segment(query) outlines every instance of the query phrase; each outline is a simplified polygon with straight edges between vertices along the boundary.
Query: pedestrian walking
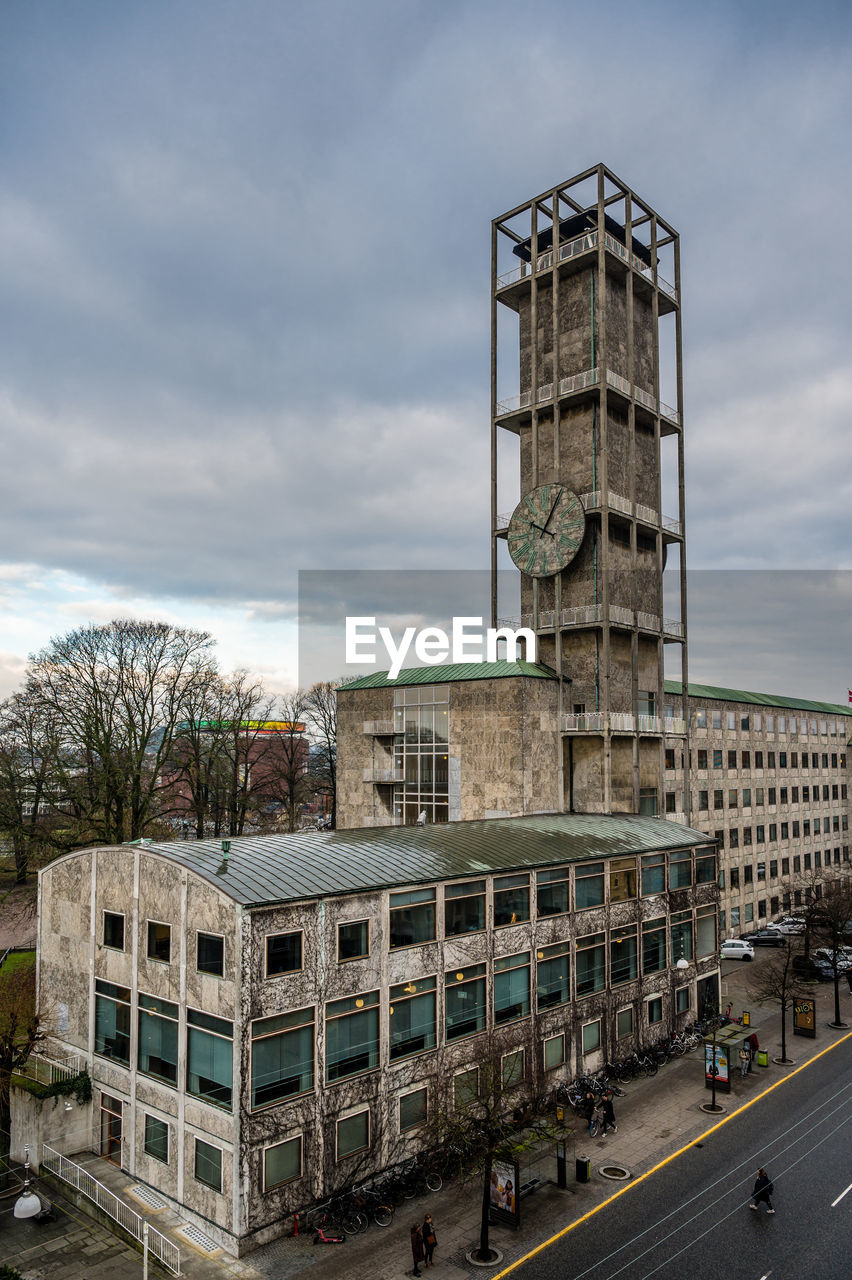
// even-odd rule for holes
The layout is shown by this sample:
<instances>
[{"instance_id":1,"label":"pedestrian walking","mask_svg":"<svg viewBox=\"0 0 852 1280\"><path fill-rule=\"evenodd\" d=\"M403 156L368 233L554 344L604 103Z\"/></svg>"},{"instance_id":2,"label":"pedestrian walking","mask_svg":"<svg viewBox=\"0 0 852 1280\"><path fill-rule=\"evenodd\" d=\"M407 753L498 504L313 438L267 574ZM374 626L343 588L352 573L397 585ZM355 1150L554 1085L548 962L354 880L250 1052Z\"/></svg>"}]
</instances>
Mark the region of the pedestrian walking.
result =
<instances>
[{"instance_id":1,"label":"pedestrian walking","mask_svg":"<svg viewBox=\"0 0 852 1280\"><path fill-rule=\"evenodd\" d=\"M433 1256L437 1241L432 1215L427 1213L424 1220L422 1228L422 1237L425 1255L425 1264L427 1268L434 1265Z\"/></svg>"},{"instance_id":2,"label":"pedestrian walking","mask_svg":"<svg viewBox=\"0 0 852 1280\"><path fill-rule=\"evenodd\" d=\"M425 1256L424 1243L420 1225L419 1223L415 1223L411 1228L411 1247L414 1264L413 1275L418 1278L422 1273L419 1268L419 1264L423 1261Z\"/></svg>"},{"instance_id":3,"label":"pedestrian walking","mask_svg":"<svg viewBox=\"0 0 852 1280\"><path fill-rule=\"evenodd\" d=\"M744 1043L739 1052L739 1057L741 1076L744 1080L749 1072L751 1060L751 1053L749 1047Z\"/></svg>"},{"instance_id":4,"label":"pedestrian walking","mask_svg":"<svg viewBox=\"0 0 852 1280\"><path fill-rule=\"evenodd\" d=\"M596 1106L596 1099L594 1094L591 1090L587 1090L584 1097L582 1110L588 1124L589 1136L593 1136L592 1131L594 1121Z\"/></svg>"},{"instance_id":5,"label":"pedestrian walking","mask_svg":"<svg viewBox=\"0 0 852 1280\"><path fill-rule=\"evenodd\" d=\"M612 1091L608 1089L604 1094L600 1106L603 1119L602 1133L605 1136L610 1128L613 1132L617 1132L617 1126L615 1122L614 1108Z\"/></svg>"},{"instance_id":6,"label":"pedestrian walking","mask_svg":"<svg viewBox=\"0 0 852 1280\"><path fill-rule=\"evenodd\" d=\"M749 1206L751 1210L757 1211L759 1203L764 1202L767 1206L767 1211L770 1215L775 1213L770 1197L774 1190L774 1186L765 1169L761 1167L758 1171L752 1194L752 1201Z\"/></svg>"}]
</instances>

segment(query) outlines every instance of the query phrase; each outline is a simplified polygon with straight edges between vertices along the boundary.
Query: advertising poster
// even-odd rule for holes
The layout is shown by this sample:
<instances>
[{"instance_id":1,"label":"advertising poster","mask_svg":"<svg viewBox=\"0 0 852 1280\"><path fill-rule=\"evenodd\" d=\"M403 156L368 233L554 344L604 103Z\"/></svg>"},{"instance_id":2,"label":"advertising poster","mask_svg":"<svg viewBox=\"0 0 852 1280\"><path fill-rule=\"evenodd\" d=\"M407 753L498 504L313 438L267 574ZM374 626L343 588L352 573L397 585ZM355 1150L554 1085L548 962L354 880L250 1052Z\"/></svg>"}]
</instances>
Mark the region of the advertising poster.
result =
<instances>
[{"instance_id":1,"label":"advertising poster","mask_svg":"<svg viewBox=\"0 0 852 1280\"><path fill-rule=\"evenodd\" d=\"M793 1028L794 1034L811 1038L815 1038L815 1002L813 998L802 998L797 999L794 1005L794 1015Z\"/></svg>"},{"instance_id":2,"label":"advertising poster","mask_svg":"<svg viewBox=\"0 0 852 1280\"><path fill-rule=\"evenodd\" d=\"M712 1085L714 1073L714 1048L715 1050L715 1077L717 1087L729 1089L730 1085L727 1054L723 1046L705 1043L705 1080L708 1087Z\"/></svg>"},{"instance_id":3,"label":"advertising poster","mask_svg":"<svg viewBox=\"0 0 852 1280\"><path fill-rule=\"evenodd\" d=\"M490 1220L515 1227L519 1226L519 1165L517 1161L499 1158L494 1160L491 1173L489 1202L490 1208Z\"/></svg>"}]
</instances>

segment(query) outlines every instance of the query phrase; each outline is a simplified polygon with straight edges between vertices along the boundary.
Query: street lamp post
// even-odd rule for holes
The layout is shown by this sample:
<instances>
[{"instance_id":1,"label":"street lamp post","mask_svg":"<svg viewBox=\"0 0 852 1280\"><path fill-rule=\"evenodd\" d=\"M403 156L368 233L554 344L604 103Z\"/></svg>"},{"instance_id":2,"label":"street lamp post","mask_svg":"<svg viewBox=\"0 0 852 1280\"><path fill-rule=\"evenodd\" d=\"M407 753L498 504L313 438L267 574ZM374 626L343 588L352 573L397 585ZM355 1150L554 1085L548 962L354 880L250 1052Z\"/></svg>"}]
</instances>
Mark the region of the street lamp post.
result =
<instances>
[{"instance_id":1,"label":"street lamp post","mask_svg":"<svg viewBox=\"0 0 852 1280\"><path fill-rule=\"evenodd\" d=\"M36 1217L42 1210L42 1203L38 1194L30 1189L30 1177L29 1148L25 1146L24 1184L21 1194L16 1201L13 1210L13 1216L17 1219L26 1219Z\"/></svg>"}]
</instances>

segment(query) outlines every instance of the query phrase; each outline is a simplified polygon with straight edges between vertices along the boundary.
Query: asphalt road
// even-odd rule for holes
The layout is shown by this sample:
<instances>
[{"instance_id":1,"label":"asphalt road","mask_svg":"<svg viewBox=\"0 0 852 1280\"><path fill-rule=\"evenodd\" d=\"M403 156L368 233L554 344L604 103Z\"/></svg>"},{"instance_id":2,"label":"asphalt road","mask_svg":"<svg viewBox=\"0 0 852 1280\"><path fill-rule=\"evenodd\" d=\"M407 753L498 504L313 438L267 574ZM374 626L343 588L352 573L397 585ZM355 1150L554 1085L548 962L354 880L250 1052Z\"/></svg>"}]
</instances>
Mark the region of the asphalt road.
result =
<instances>
[{"instance_id":1,"label":"asphalt road","mask_svg":"<svg viewBox=\"0 0 852 1280\"><path fill-rule=\"evenodd\" d=\"M711 1134L701 1145L688 1150L511 1272L512 1280L674 1280L798 1280L811 1274L822 1280L849 1280L852 1268L852 1040L845 1041ZM774 1185L775 1216L748 1208L757 1167L765 1166Z\"/></svg>"}]
</instances>

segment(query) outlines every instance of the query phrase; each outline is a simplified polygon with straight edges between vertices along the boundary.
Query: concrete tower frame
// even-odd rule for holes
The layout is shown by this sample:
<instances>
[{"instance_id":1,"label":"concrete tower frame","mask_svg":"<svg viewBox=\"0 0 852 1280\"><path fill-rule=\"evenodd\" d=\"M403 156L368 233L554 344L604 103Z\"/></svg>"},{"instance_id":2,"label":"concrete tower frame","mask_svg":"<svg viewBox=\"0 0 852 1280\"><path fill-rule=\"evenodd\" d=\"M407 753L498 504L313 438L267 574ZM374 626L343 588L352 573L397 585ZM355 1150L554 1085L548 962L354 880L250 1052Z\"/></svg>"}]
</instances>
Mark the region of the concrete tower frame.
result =
<instances>
[{"instance_id":1,"label":"concrete tower frame","mask_svg":"<svg viewBox=\"0 0 852 1280\"><path fill-rule=\"evenodd\" d=\"M679 644L682 688L688 685L680 245L678 232L601 163L500 216L492 222L491 311L491 415L492 625L499 625L498 539L507 537L508 517L498 512L498 431L519 436L521 495L542 484L564 485L576 492L586 511L586 534L575 561L551 578L521 576L522 621L536 632L540 660L552 666L560 677L559 713L563 744L563 806L575 811L660 811L665 736L689 734L684 707L664 718L664 645ZM498 349L498 307L518 313L520 392L510 400L497 400L502 351ZM674 313L675 407L660 399L660 317ZM676 437L678 510L674 520L662 515L661 437ZM664 618L662 578L667 547L679 546L679 618ZM659 254L667 249L673 264L673 283L659 273ZM499 261L508 246L520 264L499 275ZM689 780L685 781L684 812L688 815Z\"/></svg>"}]
</instances>

